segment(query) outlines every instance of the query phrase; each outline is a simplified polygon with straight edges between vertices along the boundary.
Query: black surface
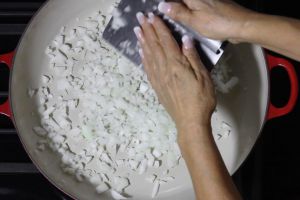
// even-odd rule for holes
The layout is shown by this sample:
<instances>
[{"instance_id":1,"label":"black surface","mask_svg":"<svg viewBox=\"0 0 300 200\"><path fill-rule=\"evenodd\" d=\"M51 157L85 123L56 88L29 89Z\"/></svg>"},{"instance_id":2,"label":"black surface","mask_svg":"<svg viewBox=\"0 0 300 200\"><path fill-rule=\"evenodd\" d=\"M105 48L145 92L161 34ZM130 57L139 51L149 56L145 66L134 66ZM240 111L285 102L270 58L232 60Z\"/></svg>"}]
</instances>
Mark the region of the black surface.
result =
<instances>
[{"instance_id":1,"label":"black surface","mask_svg":"<svg viewBox=\"0 0 300 200\"><path fill-rule=\"evenodd\" d=\"M299 126L300 112L300 100L298 99L296 107L289 115L267 122L255 147L246 161L236 174L236 176L242 175L243 198L250 200L268 199L277 200L283 200L287 199L292 200L300 199L300 186L299 182L300 174L299 170L300 166ZM297 1L286 0L288 1L262 1L257 4L261 7L258 10L268 14L279 15L300 19L300 14L298 10ZM285 74L280 70L276 70L272 72L271 83L271 100L276 106L284 105L288 98L289 92L289 83ZM300 78L300 63L289 59L293 63ZM272 53L273 55L282 56Z\"/></svg>"},{"instance_id":2,"label":"black surface","mask_svg":"<svg viewBox=\"0 0 300 200\"><path fill-rule=\"evenodd\" d=\"M298 99L297 105L293 112L286 116L267 122L256 145L251 153L240 169L233 176L236 183L245 200L255 200L268 199L277 200L293 200L300 199L300 186L299 182L300 178L299 135L300 103ZM7 169L6 172L0 173L0 200L19 199L33 200L38 199L52 200L65 199L60 192L56 189L41 175L34 170L30 165L30 161L22 147L11 122L7 117L0 116L0 172L1 166ZM4 1L0 0L0 54L14 50L20 37L22 30L15 30L15 27L23 28L44 0L29 0L25 1L15 0L10 0ZM284 1L250 0L240 0L239 2L248 7L266 13L294 17L300 19L300 13L298 10L297 1L288 0ZM281 70L273 70L271 81L271 98L275 105L283 105L287 100L289 92L289 83L285 73ZM0 66L0 101L2 102L7 98L8 78L8 70L2 63ZM290 60L294 64L299 77L300 77L300 63ZM7 168L8 163L11 167Z\"/></svg>"},{"instance_id":3,"label":"black surface","mask_svg":"<svg viewBox=\"0 0 300 200\"><path fill-rule=\"evenodd\" d=\"M46 181L44 179L40 174L7 174L5 175L1 175L0 184L0 199L3 200L62 200L66 199L57 189Z\"/></svg>"},{"instance_id":4,"label":"black surface","mask_svg":"<svg viewBox=\"0 0 300 200\"><path fill-rule=\"evenodd\" d=\"M69 199L51 184L40 174L30 160L23 148L20 142L16 132L10 119L4 116L0 116L0 200L58 200ZM42 4L46 0L22 0L24 1L9 0L5 1L1 0L0 3L0 54L7 53L13 51L16 47L23 31L32 16ZM0 104L7 100L8 93L8 89L9 71L6 65L0 63Z\"/></svg>"}]
</instances>

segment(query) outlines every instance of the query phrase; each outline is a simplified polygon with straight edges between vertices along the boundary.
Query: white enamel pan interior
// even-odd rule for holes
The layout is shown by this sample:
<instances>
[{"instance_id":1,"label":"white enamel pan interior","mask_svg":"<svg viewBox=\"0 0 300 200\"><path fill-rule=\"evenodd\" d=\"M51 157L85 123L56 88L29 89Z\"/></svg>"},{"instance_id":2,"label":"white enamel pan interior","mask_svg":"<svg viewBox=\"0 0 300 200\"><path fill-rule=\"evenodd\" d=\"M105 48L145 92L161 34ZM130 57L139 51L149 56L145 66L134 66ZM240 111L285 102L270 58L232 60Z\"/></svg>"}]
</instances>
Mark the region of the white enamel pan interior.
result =
<instances>
[{"instance_id":1,"label":"white enamel pan interior","mask_svg":"<svg viewBox=\"0 0 300 200\"><path fill-rule=\"evenodd\" d=\"M37 103L30 99L27 94L27 89L40 87L41 81L41 76L49 66L49 61L44 52L47 46L59 32L62 26L74 26L79 22L75 21L77 17L84 19L94 12L100 10L104 13L108 13L109 7L116 1L100 0L50 0L40 11L34 18L23 37L16 54L10 84L11 105L14 119L20 137L28 153L33 161L40 170L52 183L65 192L77 199L87 200L98 199L111 199L110 194L104 194L100 195L96 193L94 187L85 182L81 183L77 182L73 177L62 172L58 155L47 149L43 152L36 151L36 145L39 138L33 132L31 128L39 124L39 117L37 114ZM232 175L245 159L253 146L259 134L264 122L268 105L269 78L265 58L262 49L255 45L240 45L230 46L228 52L233 55L228 61L234 74L240 79L239 86L229 95L218 94L218 112L213 118L213 128L217 129L223 119L231 124L233 130L230 136L225 140L218 140L217 144L228 169ZM194 199L194 194L191 182L185 164L182 160L181 165L177 170L176 181L169 185L161 188L158 199L171 200ZM139 182L129 189L129 194L133 194L134 199L150 199L152 188L152 184L141 184Z\"/></svg>"}]
</instances>

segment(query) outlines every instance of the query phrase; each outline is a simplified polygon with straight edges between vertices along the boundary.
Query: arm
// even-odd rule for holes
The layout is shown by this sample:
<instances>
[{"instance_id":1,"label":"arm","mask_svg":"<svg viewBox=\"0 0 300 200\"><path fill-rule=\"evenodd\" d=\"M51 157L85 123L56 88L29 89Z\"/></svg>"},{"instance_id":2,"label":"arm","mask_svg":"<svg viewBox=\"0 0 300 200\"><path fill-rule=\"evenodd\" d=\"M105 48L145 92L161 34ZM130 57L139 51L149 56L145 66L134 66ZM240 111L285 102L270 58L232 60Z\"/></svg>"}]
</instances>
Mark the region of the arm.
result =
<instances>
[{"instance_id":1,"label":"arm","mask_svg":"<svg viewBox=\"0 0 300 200\"><path fill-rule=\"evenodd\" d=\"M187 129L179 134L184 136L178 142L185 160L189 169L194 185L195 190L198 197L198 199L220 199L218 200L226 199L230 200L237 199L241 199L241 198L230 177L226 168L218 151L214 140L212 134L210 126L198 126L198 127Z\"/></svg>"},{"instance_id":2,"label":"arm","mask_svg":"<svg viewBox=\"0 0 300 200\"><path fill-rule=\"evenodd\" d=\"M232 42L245 42L254 43L300 61L300 21L298 20L283 17L261 14L244 8L229 0L183 0L184 4L176 3L166 3L164 2L159 5L159 10L172 18L185 24L193 28L204 36L215 39L224 40L228 40Z\"/></svg>"},{"instance_id":3,"label":"arm","mask_svg":"<svg viewBox=\"0 0 300 200\"><path fill-rule=\"evenodd\" d=\"M254 14L246 24L243 33L241 37L241 41L258 44L264 47L294 59L300 61L300 21L298 20L288 18L284 17L275 16L260 14Z\"/></svg>"},{"instance_id":4,"label":"arm","mask_svg":"<svg viewBox=\"0 0 300 200\"><path fill-rule=\"evenodd\" d=\"M183 37L183 49L180 48L168 29L161 19L149 13L149 20L142 13L138 13L137 16L142 28L136 27L134 30L141 45L140 53L146 73L160 101L175 122L178 130L178 142L185 160L189 169L193 181L197 199L213 200L218 199L238 200L241 199L231 179L215 144L211 130L211 117L216 105L215 95L212 82L209 74L203 65L191 40L187 36Z\"/></svg>"}]
</instances>

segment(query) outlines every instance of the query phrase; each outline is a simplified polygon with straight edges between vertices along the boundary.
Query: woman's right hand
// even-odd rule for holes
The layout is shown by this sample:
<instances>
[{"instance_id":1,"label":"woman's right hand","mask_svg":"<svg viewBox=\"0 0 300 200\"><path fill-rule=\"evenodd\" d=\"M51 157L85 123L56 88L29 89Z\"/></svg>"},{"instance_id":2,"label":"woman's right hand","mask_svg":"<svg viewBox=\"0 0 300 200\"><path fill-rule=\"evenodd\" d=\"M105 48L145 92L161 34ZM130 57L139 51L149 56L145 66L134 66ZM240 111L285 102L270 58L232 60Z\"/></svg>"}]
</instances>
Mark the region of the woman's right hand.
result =
<instances>
[{"instance_id":1,"label":"woman's right hand","mask_svg":"<svg viewBox=\"0 0 300 200\"><path fill-rule=\"evenodd\" d=\"M236 43L242 41L244 28L247 24L247 22L255 12L248 10L229 0L183 0L183 3L165 2L161 2L159 5L159 11L165 14L174 20L191 27L202 35L209 38L213 39L222 40L227 40Z\"/></svg>"}]
</instances>

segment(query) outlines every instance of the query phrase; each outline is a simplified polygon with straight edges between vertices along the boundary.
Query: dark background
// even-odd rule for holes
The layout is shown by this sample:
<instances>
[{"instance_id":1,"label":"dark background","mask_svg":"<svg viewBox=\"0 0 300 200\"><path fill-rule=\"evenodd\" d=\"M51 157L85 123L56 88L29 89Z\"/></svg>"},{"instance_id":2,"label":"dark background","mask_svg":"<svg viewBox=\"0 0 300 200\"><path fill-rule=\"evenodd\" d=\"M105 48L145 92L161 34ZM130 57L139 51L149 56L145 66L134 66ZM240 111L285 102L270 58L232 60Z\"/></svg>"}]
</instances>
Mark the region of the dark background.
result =
<instances>
[{"instance_id":1,"label":"dark background","mask_svg":"<svg viewBox=\"0 0 300 200\"><path fill-rule=\"evenodd\" d=\"M300 156L299 133L298 120L300 116L300 103L298 99L297 105L293 112L286 116L267 122L252 152L239 170L233 176L236 183L245 200L258 200L262 199L267 200L296 200L300 199ZM5 173L0 171L0 200L17 199L49 199L53 200L66 198L50 184L47 181L43 176L33 170L31 173ZM22 30L31 17L41 5L44 0L28 0L24 1L8 0L6 1L0 0L0 54L14 50L19 40ZM0 117L0 170L1 164L24 163L31 163L23 149L14 130L8 118ZM292 17L300 19L300 14L298 1L288 0L283 1L251 0L239 0L238 2L249 8L266 13ZM273 103L278 106L284 105L288 99L289 93L289 83L286 73L279 69L272 71L271 86L271 98ZM8 71L5 65L0 64L0 102L2 102L7 98L8 84ZM300 63L290 60L295 66L297 72L300 78Z\"/></svg>"},{"instance_id":2,"label":"dark background","mask_svg":"<svg viewBox=\"0 0 300 200\"><path fill-rule=\"evenodd\" d=\"M298 98L297 105L293 112L286 116L267 122L252 152L246 161L233 177L238 181L241 175L242 183L240 189L245 199L257 200L262 199L283 200L287 199L292 200L300 199L300 159L299 152L300 154L299 136L300 130L298 126L300 121L300 102ZM285 1L252 1L242 1L245 5L261 12L276 15L286 16L300 19L299 5L298 1L287 0ZM289 82L285 72L277 69L271 73L271 99L274 105L281 106L287 102L289 94ZM300 76L300 63L290 60L294 65L299 78Z\"/></svg>"}]
</instances>

